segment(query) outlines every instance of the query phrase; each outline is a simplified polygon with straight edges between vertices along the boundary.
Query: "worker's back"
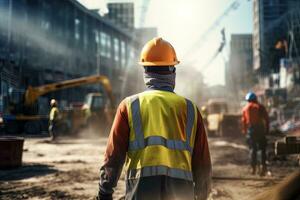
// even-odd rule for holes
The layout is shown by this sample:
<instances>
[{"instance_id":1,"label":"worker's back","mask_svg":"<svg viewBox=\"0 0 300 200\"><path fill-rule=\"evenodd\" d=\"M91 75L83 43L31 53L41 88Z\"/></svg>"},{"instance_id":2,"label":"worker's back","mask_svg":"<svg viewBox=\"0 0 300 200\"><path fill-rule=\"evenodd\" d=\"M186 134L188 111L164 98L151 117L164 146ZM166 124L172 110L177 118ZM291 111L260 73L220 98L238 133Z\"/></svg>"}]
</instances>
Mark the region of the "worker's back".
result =
<instances>
[{"instance_id":1,"label":"worker's back","mask_svg":"<svg viewBox=\"0 0 300 200\"><path fill-rule=\"evenodd\" d=\"M260 176L264 176L267 171L266 160L267 156L266 154L267 140L266 135L269 131L269 123L268 114L264 106L258 103L257 98L254 92L250 92L246 95L245 99L249 103L244 107L242 116L243 128L243 132L247 138L247 143L249 144L251 159L252 175L256 174L257 165L258 165L257 155L257 151L260 150L261 152L261 157L260 161L261 161L260 165L262 165L262 169L260 172Z\"/></svg>"},{"instance_id":2,"label":"worker's back","mask_svg":"<svg viewBox=\"0 0 300 200\"><path fill-rule=\"evenodd\" d=\"M145 194L145 186L153 189L147 189L150 194L156 192L158 196L154 198L161 199L174 199L172 198L184 199L182 195L188 195L183 190L188 191L191 199L193 196L192 185L193 178L191 161L191 155L195 140L197 120L197 114L195 105L190 101L172 92L157 90L150 90L131 97L127 98L127 109L129 116L130 138L126 164L128 179L135 179L139 178L143 184L138 188L143 191L143 197ZM165 198L167 194L170 198ZM175 188L177 192L173 191ZM156 191L158 188L160 191ZM171 196L176 194L177 196Z\"/></svg>"},{"instance_id":3,"label":"worker's back","mask_svg":"<svg viewBox=\"0 0 300 200\"><path fill-rule=\"evenodd\" d=\"M207 139L201 116L195 105L190 101L174 93L176 73L175 65L180 64L177 59L175 50L171 44L161 38L153 38L144 47L141 53L141 58L139 63L145 68L144 81L147 88L147 91L128 97L121 102L117 110L108 141L103 165L100 171L100 179L98 195L99 199L112 199L113 189L116 185L124 164L126 165L126 195L125 199L141 199L145 200L150 199L164 200L175 199L181 200L190 199L206 199L210 190L211 164Z\"/></svg>"},{"instance_id":4,"label":"worker's back","mask_svg":"<svg viewBox=\"0 0 300 200\"><path fill-rule=\"evenodd\" d=\"M186 136L185 132L187 112L187 106L186 99L172 92L163 91L159 90L152 90L141 93L138 95L140 104L142 122L145 136L146 137L153 135L160 134L168 138L179 140L185 140Z\"/></svg>"},{"instance_id":5,"label":"worker's back","mask_svg":"<svg viewBox=\"0 0 300 200\"><path fill-rule=\"evenodd\" d=\"M245 108L243 110L243 114L245 122L250 126L253 125L263 125L265 120L265 109L263 106L256 102L249 102Z\"/></svg>"}]
</instances>

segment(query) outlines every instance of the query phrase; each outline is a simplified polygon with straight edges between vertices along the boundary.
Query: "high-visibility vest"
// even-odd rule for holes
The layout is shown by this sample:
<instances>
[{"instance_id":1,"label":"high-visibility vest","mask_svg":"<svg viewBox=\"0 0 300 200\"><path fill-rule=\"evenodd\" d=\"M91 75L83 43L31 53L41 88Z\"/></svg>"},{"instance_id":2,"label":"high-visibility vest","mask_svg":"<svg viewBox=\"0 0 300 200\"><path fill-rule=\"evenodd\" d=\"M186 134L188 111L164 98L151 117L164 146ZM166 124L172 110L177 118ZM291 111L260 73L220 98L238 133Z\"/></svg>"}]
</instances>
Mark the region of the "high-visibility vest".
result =
<instances>
[{"instance_id":1,"label":"high-visibility vest","mask_svg":"<svg viewBox=\"0 0 300 200\"><path fill-rule=\"evenodd\" d=\"M183 179L191 181L193 180L191 159L193 150L197 126L197 108L192 102L172 92L156 90L151 90L127 98L126 103L127 101L128 118L130 130L129 144L126 161L127 179L134 179L142 177L164 175L175 178Z\"/></svg>"},{"instance_id":2,"label":"high-visibility vest","mask_svg":"<svg viewBox=\"0 0 300 200\"><path fill-rule=\"evenodd\" d=\"M49 118L50 121L54 121L58 119L59 111L57 107L52 107L50 111Z\"/></svg>"}]
</instances>

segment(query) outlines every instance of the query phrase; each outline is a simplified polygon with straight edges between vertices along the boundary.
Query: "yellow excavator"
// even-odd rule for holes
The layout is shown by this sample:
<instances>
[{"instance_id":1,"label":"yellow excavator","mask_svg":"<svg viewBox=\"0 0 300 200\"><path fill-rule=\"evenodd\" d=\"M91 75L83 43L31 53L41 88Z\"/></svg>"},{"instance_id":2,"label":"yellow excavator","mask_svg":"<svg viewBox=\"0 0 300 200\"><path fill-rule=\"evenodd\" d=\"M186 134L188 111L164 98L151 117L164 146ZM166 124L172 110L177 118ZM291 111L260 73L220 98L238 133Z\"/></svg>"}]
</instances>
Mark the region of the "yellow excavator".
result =
<instances>
[{"instance_id":1,"label":"yellow excavator","mask_svg":"<svg viewBox=\"0 0 300 200\"><path fill-rule=\"evenodd\" d=\"M101 83L104 88L109 98L113 103L114 99L112 95L112 88L109 80L106 76L100 75L93 75L95 76L91 76L68 80L56 83L49 84L36 87L33 87L29 86L27 90L25 92L25 105L30 105L34 104L39 97L48 93L64 89L77 87L80 86L90 84Z\"/></svg>"},{"instance_id":2,"label":"yellow excavator","mask_svg":"<svg viewBox=\"0 0 300 200\"><path fill-rule=\"evenodd\" d=\"M22 92L13 93L10 98L8 113L1 116L0 122L4 132L10 134L19 134L21 133L36 134L47 128L48 116L38 115L37 101L39 97L48 93L69 88L72 88L90 84L100 83L106 94L96 93L91 93L87 95L83 106L79 108L70 109L62 112L62 121L67 122L71 126L67 128L76 130L78 124L83 125L91 122L91 118L97 116L105 117L107 123L111 122L113 111L114 113L114 98L112 92L112 88L109 80L106 76L100 75L94 75L92 76L85 77L54 83L48 84L36 87L29 86L26 91ZM106 103L106 96L110 100ZM110 108L106 108L109 103Z\"/></svg>"}]
</instances>

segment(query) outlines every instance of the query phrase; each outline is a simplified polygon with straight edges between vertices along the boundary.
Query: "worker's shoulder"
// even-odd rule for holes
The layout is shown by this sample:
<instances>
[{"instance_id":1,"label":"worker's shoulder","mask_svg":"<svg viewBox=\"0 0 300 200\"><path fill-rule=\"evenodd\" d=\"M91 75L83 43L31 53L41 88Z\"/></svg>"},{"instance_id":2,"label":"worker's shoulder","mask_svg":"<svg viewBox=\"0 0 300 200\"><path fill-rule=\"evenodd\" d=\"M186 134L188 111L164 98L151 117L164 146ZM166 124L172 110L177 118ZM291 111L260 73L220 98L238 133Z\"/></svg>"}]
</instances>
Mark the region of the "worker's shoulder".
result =
<instances>
[{"instance_id":1,"label":"worker's shoulder","mask_svg":"<svg viewBox=\"0 0 300 200\"><path fill-rule=\"evenodd\" d=\"M248 110L251 106L250 102L249 104L248 102L243 108L242 110L244 111Z\"/></svg>"},{"instance_id":2,"label":"worker's shoulder","mask_svg":"<svg viewBox=\"0 0 300 200\"><path fill-rule=\"evenodd\" d=\"M134 94L130 96L125 97L121 102L119 105L119 107L125 107L132 103L134 101L140 97L138 96L142 93L136 93L138 94Z\"/></svg>"},{"instance_id":3,"label":"worker's shoulder","mask_svg":"<svg viewBox=\"0 0 300 200\"><path fill-rule=\"evenodd\" d=\"M191 100L190 99L180 95L176 93L174 93L177 97L185 101L187 105L188 103L192 105L193 105L196 110L199 111L197 104L195 103Z\"/></svg>"},{"instance_id":4,"label":"worker's shoulder","mask_svg":"<svg viewBox=\"0 0 300 200\"><path fill-rule=\"evenodd\" d=\"M141 93L136 93L138 94L134 94L126 97L121 101L125 103L131 102L137 99Z\"/></svg>"},{"instance_id":5,"label":"worker's shoulder","mask_svg":"<svg viewBox=\"0 0 300 200\"><path fill-rule=\"evenodd\" d=\"M257 109L260 105L259 103L255 102L251 102L247 103L247 104L244 108L244 110L255 108Z\"/></svg>"},{"instance_id":6,"label":"worker's shoulder","mask_svg":"<svg viewBox=\"0 0 300 200\"><path fill-rule=\"evenodd\" d=\"M51 110L53 111L57 111L60 110L56 107L52 107Z\"/></svg>"},{"instance_id":7,"label":"worker's shoulder","mask_svg":"<svg viewBox=\"0 0 300 200\"><path fill-rule=\"evenodd\" d=\"M200 114L199 108L198 108L197 104L193 102L193 101L186 98L185 97L186 101L189 101L194 107L199 114Z\"/></svg>"}]
</instances>

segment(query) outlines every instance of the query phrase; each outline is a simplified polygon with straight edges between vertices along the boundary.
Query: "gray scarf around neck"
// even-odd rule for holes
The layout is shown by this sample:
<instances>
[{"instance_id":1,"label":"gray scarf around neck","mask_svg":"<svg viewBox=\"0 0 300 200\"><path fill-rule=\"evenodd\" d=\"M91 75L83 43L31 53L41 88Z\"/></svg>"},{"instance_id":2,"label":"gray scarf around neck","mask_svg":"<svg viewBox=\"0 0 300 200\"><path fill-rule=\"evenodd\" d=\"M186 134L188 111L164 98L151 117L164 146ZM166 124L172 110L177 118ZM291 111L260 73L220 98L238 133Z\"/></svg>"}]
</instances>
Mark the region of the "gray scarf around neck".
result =
<instances>
[{"instance_id":1,"label":"gray scarf around neck","mask_svg":"<svg viewBox=\"0 0 300 200\"><path fill-rule=\"evenodd\" d=\"M164 90L165 89L169 89L169 88L173 91L175 87L175 83L176 73L166 74L160 74L148 72L144 72L144 81L148 89L160 89Z\"/></svg>"}]
</instances>

